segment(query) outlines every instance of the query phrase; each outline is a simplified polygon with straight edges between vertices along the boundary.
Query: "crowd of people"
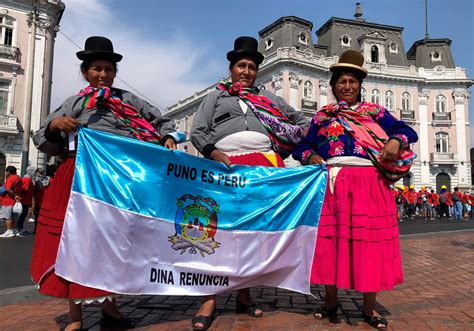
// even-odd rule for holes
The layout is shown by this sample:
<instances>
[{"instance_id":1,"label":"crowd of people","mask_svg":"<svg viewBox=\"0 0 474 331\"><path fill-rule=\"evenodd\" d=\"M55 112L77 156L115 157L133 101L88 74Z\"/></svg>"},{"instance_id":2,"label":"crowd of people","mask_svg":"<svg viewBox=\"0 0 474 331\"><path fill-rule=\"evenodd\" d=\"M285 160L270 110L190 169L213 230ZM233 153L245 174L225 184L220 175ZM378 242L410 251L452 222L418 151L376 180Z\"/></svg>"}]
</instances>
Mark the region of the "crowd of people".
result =
<instances>
[{"instance_id":1,"label":"crowd of people","mask_svg":"<svg viewBox=\"0 0 474 331\"><path fill-rule=\"evenodd\" d=\"M6 177L3 185L0 189L0 205L1 203L0 219L4 220L6 229L4 233L0 235L0 238L6 238L21 237L30 234L24 227L25 221L34 222L34 228L33 233L36 233L37 221L39 216L39 212L45 192L49 186L50 178L45 175L44 169L37 169L33 166L27 167L25 177L20 177L17 173L17 168L9 165L6 169ZM15 205L19 206L16 209Z\"/></svg>"},{"instance_id":2,"label":"crowd of people","mask_svg":"<svg viewBox=\"0 0 474 331\"><path fill-rule=\"evenodd\" d=\"M291 154L305 166L326 164L329 173L326 193L318 229L317 240L310 278L311 283L325 285L325 303L315 311L314 318L336 319L338 309L338 289L354 289L363 293L362 313L366 323L377 329L387 328L389 322L375 310L377 292L392 289L403 281L397 218L394 212L396 206L389 184L395 182L394 177L405 173L414 158L409 146L419 139L415 131L380 105L361 101L361 88L368 71L363 67L364 59L360 51L346 50L330 69L332 76L330 82L335 102L323 107L310 122L288 104L284 99L254 85L263 56L258 50L258 41L251 37L238 37L234 43L234 49L227 53L230 80L217 84L217 89L206 97L196 113L190 135L192 143L205 157L230 167L234 164L254 166L285 167L283 159ZM60 160L54 182L47 186L44 199L22 194L23 186L38 186L34 179L20 180L13 166L7 167L6 193L2 207L3 217L7 217L7 236L21 232L23 222L14 228L11 221L11 210L18 199L33 209L38 225L31 267L32 276L42 294L69 299L69 318L66 330L80 329L82 325L82 301L96 299L102 303L102 321L110 325L133 327L133 321L123 316L117 308L113 294L68 281L55 274L54 266L72 183L75 161L75 150L70 148L70 137L75 135L79 126L85 125L89 128L164 146L174 150L178 141L173 122L157 109L130 92L112 87L122 55L115 52L111 41L103 37L91 37L86 40L84 50L77 53L81 72L88 86L69 98L43 122L33 139L36 147L44 153ZM193 330L208 330L216 317L217 296L205 296L198 311L191 322ZM239 290L236 300L237 312L257 318L264 314L263 308L255 303L247 287ZM413 201L406 193L403 201Z\"/></svg>"},{"instance_id":3,"label":"crowd of people","mask_svg":"<svg viewBox=\"0 0 474 331\"><path fill-rule=\"evenodd\" d=\"M459 221L472 218L472 212L471 207L474 203L474 194L468 191L462 192L456 186L451 193L445 184L441 186L438 192L423 185L419 191L415 190L414 185L406 186L400 184L392 187L392 191L397 207L397 217L399 221L409 219L413 219L417 216L424 218L426 220L433 220L444 217L454 219L454 221Z\"/></svg>"}]
</instances>

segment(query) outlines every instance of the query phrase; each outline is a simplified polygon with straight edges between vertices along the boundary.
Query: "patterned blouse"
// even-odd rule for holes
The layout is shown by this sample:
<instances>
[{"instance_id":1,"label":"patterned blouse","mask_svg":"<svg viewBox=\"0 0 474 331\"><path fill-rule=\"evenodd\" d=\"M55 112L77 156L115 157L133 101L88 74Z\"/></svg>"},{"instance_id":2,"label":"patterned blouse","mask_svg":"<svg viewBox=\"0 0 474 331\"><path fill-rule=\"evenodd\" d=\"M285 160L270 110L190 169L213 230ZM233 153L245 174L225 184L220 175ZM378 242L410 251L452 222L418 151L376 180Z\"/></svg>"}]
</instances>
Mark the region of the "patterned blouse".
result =
<instances>
[{"instance_id":1,"label":"patterned blouse","mask_svg":"<svg viewBox=\"0 0 474 331\"><path fill-rule=\"evenodd\" d=\"M310 157L316 154L326 160L338 156L353 156L361 158L370 159L366 152L346 130L336 117L328 116L324 110L330 110L338 106L337 104L329 104L318 111L313 119L306 135L296 146L292 155L303 164L308 164ZM398 120L390 114L388 110L377 104L362 102L354 110L363 115L372 118L373 121L377 122L390 138L388 139L395 139L399 141L402 148L404 148L418 140L417 133L403 121Z\"/></svg>"}]
</instances>

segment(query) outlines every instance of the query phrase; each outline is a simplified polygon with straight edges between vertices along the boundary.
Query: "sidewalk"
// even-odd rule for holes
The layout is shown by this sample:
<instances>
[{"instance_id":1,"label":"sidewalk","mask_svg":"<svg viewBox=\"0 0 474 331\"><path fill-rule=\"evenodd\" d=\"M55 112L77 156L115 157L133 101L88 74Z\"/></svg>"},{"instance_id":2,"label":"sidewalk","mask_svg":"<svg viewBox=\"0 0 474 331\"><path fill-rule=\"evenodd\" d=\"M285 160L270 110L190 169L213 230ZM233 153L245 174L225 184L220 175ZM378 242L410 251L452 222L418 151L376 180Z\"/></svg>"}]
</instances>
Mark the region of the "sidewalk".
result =
<instances>
[{"instance_id":1,"label":"sidewalk","mask_svg":"<svg viewBox=\"0 0 474 331\"><path fill-rule=\"evenodd\" d=\"M381 293L378 298L379 310L389 321L389 329L396 330L474 330L474 231L467 232L404 237L401 242L405 279L405 283L393 291ZM312 288L316 299L288 291L266 287L260 287L252 289L255 300L264 307L265 313L264 317L258 319L234 314L235 306L235 292L218 296L218 316L211 330L329 330L371 329L362 320L360 313L362 299L361 295L350 291L340 291L340 324L329 324L326 320L316 321L311 314L314 308L321 303L322 287L316 286ZM137 330L191 330L191 320L200 304L200 299L193 297L150 296L130 297L118 297L120 311L138 322ZM67 301L54 299L42 299L33 302L0 306L0 330L56 330L67 323ZM83 329L96 330L112 330L100 327L100 306L92 304L84 307L84 318Z\"/></svg>"}]
</instances>

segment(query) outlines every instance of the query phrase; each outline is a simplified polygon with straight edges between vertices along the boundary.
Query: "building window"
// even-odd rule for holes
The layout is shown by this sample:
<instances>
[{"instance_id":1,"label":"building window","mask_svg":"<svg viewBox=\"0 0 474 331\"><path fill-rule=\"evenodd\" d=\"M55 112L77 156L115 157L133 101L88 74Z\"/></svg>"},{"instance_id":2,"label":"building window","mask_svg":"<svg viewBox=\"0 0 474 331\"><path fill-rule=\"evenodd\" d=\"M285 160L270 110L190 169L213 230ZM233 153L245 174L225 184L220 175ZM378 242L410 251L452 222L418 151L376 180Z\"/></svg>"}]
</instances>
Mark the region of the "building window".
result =
<instances>
[{"instance_id":1,"label":"building window","mask_svg":"<svg viewBox=\"0 0 474 331\"><path fill-rule=\"evenodd\" d=\"M437 62L442 61L442 59L441 52L437 50L434 51L430 54L431 58L432 63L433 62Z\"/></svg>"},{"instance_id":2,"label":"building window","mask_svg":"<svg viewBox=\"0 0 474 331\"><path fill-rule=\"evenodd\" d=\"M371 98L371 103L378 104L380 104L380 95L381 95L379 90L376 89L372 91Z\"/></svg>"},{"instance_id":3,"label":"building window","mask_svg":"<svg viewBox=\"0 0 474 331\"><path fill-rule=\"evenodd\" d=\"M272 38L268 38L267 40L266 38L265 45L265 49L268 50L272 48L273 46L273 40Z\"/></svg>"},{"instance_id":4,"label":"building window","mask_svg":"<svg viewBox=\"0 0 474 331\"><path fill-rule=\"evenodd\" d=\"M371 62L376 63L380 62L379 61L379 50L377 46L375 45L374 44L371 48Z\"/></svg>"},{"instance_id":5,"label":"building window","mask_svg":"<svg viewBox=\"0 0 474 331\"><path fill-rule=\"evenodd\" d=\"M6 81L0 81L0 114L5 115L8 113L8 108L10 88L10 82Z\"/></svg>"},{"instance_id":6,"label":"building window","mask_svg":"<svg viewBox=\"0 0 474 331\"><path fill-rule=\"evenodd\" d=\"M389 90L385 92L385 108L389 110L393 110L394 108L394 93L391 91Z\"/></svg>"},{"instance_id":7,"label":"building window","mask_svg":"<svg viewBox=\"0 0 474 331\"><path fill-rule=\"evenodd\" d=\"M438 95L435 100L435 104L436 112L439 113L445 113L446 111L446 98L442 95Z\"/></svg>"},{"instance_id":8,"label":"building window","mask_svg":"<svg viewBox=\"0 0 474 331\"><path fill-rule=\"evenodd\" d=\"M0 43L4 45L11 46L13 45L13 23L8 18L4 16L0 16Z\"/></svg>"},{"instance_id":9,"label":"building window","mask_svg":"<svg viewBox=\"0 0 474 331\"><path fill-rule=\"evenodd\" d=\"M3 28L4 35L3 40L3 44L5 45L12 46L13 36L13 29L11 28L5 28L4 30Z\"/></svg>"},{"instance_id":10,"label":"building window","mask_svg":"<svg viewBox=\"0 0 474 331\"><path fill-rule=\"evenodd\" d=\"M350 46L351 42L351 39L349 35L345 34L346 35L341 36L340 40L341 42L341 46Z\"/></svg>"},{"instance_id":11,"label":"building window","mask_svg":"<svg viewBox=\"0 0 474 331\"><path fill-rule=\"evenodd\" d=\"M392 53L398 53L398 44L396 42L392 41L389 46L389 52Z\"/></svg>"},{"instance_id":12,"label":"building window","mask_svg":"<svg viewBox=\"0 0 474 331\"><path fill-rule=\"evenodd\" d=\"M306 45L308 44L308 35L307 37L306 33L302 32L299 35L299 42Z\"/></svg>"},{"instance_id":13,"label":"building window","mask_svg":"<svg viewBox=\"0 0 474 331\"><path fill-rule=\"evenodd\" d=\"M449 137L448 133L443 132L439 132L435 134L436 148L436 152L439 153L448 153L449 148L448 150Z\"/></svg>"},{"instance_id":14,"label":"building window","mask_svg":"<svg viewBox=\"0 0 474 331\"><path fill-rule=\"evenodd\" d=\"M189 126L189 116L185 116L184 121L184 131L187 135L188 132Z\"/></svg>"},{"instance_id":15,"label":"building window","mask_svg":"<svg viewBox=\"0 0 474 331\"><path fill-rule=\"evenodd\" d=\"M313 85L310 81L306 81L304 84L304 99L313 100Z\"/></svg>"},{"instance_id":16,"label":"building window","mask_svg":"<svg viewBox=\"0 0 474 331\"><path fill-rule=\"evenodd\" d=\"M402 95L402 110L411 110L411 97L409 93L407 92L403 92Z\"/></svg>"},{"instance_id":17,"label":"building window","mask_svg":"<svg viewBox=\"0 0 474 331\"><path fill-rule=\"evenodd\" d=\"M366 102L367 100L367 90L366 92L365 88L361 88L361 100L362 102Z\"/></svg>"}]
</instances>

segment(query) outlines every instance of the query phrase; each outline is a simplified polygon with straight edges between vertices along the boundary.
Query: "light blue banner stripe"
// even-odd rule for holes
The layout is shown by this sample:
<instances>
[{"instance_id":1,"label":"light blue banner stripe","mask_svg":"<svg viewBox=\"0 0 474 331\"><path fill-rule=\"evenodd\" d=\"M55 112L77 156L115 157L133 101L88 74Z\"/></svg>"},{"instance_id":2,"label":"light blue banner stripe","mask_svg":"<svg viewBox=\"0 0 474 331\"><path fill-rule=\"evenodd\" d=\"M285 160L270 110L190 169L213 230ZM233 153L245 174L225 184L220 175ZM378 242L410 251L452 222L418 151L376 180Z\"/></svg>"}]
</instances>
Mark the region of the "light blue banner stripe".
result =
<instances>
[{"instance_id":1,"label":"light blue banner stripe","mask_svg":"<svg viewBox=\"0 0 474 331\"><path fill-rule=\"evenodd\" d=\"M173 221L192 216L198 221L199 208L192 204L192 198L201 197L206 199L199 200L203 211L214 208L218 229L235 230L280 231L293 229L301 225L316 226L320 215L327 179L327 172L325 166L310 166L287 169L280 168L233 166L230 170L223 164L193 156L177 151L171 151L159 146L102 132L85 129L80 129L73 191L89 196L122 209L148 216ZM100 222L100 209L97 213Z\"/></svg>"}]
</instances>

